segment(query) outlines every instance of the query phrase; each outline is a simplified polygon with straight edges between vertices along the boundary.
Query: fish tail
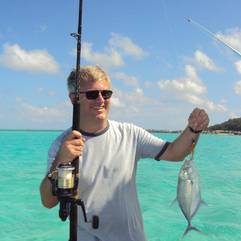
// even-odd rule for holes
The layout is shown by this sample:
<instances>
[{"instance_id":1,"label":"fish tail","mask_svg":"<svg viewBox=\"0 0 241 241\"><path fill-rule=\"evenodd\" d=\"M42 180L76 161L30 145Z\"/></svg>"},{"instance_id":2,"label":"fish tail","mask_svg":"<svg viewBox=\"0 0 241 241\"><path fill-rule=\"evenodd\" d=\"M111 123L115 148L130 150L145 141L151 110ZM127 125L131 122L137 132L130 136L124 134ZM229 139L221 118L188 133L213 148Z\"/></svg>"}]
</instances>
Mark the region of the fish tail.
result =
<instances>
[{"instance_id":1,"label":"fish tail","mask_svg":"<svg viewBox=\"0 0 241 241\"><path fill-rule=\"evenodd\" d=\"M203 232L197 228L191 225L191 223L189 223L188 226L185 231L183 235L183 237L187 235L189 231L194 230L195 231L203 234Z\"/></svg>"}]
</instances>

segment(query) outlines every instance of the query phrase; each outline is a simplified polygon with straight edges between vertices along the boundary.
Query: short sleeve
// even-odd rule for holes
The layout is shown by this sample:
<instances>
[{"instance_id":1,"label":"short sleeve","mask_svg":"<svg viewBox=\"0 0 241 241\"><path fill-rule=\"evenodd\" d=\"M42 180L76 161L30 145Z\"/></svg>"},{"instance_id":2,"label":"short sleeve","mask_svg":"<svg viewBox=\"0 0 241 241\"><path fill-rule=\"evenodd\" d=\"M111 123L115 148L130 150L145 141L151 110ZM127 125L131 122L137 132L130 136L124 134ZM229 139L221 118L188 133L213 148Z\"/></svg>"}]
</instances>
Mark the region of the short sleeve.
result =
<instances>
[{"instance_id":1,"label":"short sleeve","mask_svg":"<svg viewBox=\"0 0 241 241\"><path fill-rule=\"evenodd\" d=\"M55 160L57 154L64 139L71 131L71 129L67 129L69 130L64 131L61 135L57 137L51 145L48 152L47 166L47 170L45 171L49 172L51 166L53 161Z\"/></svg>"},{"instance_id":2,"label":"short sleeve","mask_svg":"<svg viewBox=\"0 0 241 241\"><path fill-rule=\"evenodd\" d=\"M143 158L151 158L155 159L166 146L168 142L165 141L160 138L157 137L145 130L141 128L137 127L135 127L135 129L137 136L137 157L138 159Z\"/></svg>"}]
</instances>

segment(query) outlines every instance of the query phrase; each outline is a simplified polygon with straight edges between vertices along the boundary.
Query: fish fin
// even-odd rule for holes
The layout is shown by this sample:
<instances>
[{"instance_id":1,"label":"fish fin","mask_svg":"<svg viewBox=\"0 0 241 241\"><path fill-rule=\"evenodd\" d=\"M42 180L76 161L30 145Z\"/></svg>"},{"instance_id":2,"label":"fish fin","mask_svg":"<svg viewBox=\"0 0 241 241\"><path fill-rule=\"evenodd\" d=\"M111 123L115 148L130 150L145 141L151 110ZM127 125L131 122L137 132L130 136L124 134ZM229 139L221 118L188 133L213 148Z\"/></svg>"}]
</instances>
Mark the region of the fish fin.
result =
<instances>
[{"instance_id":1,"label":"fish fin","mask_svg":"<svg viewBox=\"0 0 241 241\"><path fill-rule=\"evenodd\" d=\"M177 198L175 198L170 205L170 207L174 207L172 206L177 202Z\"/></svg>"},{"instance_id":2,"label":"fish fin","mask_svg":"<svg viewBox=\"0 0 241 241\"><path fill-rule=\"evenodd\" d=\"M201 200L201 205L203 205L208 206L208 205L205 201Z\"/></svg>"},{"instance_id":3,"label":"fish fin","mask_svg":"<svg viewBox=\"0 0 241 241\"><path fill-rule=\"evenodd\" d=\"M190 224L189 224L184 233L183 236L184 238L188 233L189 231L193 230L201 234L204 234L202 231L195 227Z\"/></svg>"}]
</instances>

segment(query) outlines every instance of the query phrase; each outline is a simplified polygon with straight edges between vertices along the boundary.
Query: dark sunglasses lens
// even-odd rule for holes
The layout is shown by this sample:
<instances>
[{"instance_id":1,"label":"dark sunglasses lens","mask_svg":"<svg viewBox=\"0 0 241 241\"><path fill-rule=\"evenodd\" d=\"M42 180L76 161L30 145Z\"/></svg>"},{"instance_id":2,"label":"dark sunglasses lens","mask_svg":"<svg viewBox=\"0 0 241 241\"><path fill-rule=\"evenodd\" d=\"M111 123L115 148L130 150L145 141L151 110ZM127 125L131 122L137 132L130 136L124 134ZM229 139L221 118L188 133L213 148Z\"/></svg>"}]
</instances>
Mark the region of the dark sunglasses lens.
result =
<instances>
[{"instance_id":1,"label":"dark sunglasses lens","mask_svg":"<svg viewBox=\"0 0 241 241\"><path fill-rule=\"evenodd\" d=\"M105 99L109 99L111 97L112 93L112 91L110 90L104 90L102 91L95 90L91 91L87 91L86 94L86 98L89 99L94 100L92 99L97 99L99 95L99 92L101 92L102 97Z\"/></svg>"},{"instance_id":2,"label":"dark sunglasses lens","mask_svg":"<svg viewBox=\"0 0 241 241\"><path fill-rule=\"evenodd\" d=\"M99 91L98 90L94 90L92 91L87 91L86 94L87 99L96 99L98 97L99 93Z\"/></svg>"},{"instance_id":3,"label":"dark sunglasses lens","mask_svg":"<svg viewBox=\"0 0 241 241\"><path fill-rule=\"evenodd\" d=\"M112 95L113 92L110 90L105 90L101 91L101 94L104 99L109 99Z\"/></svg>"}]
</instances>

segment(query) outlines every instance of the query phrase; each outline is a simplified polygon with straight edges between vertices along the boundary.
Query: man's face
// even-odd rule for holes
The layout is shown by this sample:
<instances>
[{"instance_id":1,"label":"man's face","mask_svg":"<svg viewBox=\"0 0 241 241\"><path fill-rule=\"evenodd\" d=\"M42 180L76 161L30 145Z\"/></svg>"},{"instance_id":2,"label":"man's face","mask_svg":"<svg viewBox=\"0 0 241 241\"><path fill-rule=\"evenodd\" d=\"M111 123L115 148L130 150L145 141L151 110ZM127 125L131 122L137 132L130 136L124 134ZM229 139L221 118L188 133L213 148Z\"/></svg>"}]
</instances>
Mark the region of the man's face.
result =
<instances>
[{"instance_id":1,"label":"man's face","mask_svg":"<svg viewBox=\"0 0 241 241\"><path fill-rule=\"evenodd\" d=\"M87 121L105 121L107 120L110 106L110 98L108 99L104 99L101 93L99 91L98 97L95 99L89 99L87 98L85 93L81 93L80 96L80 112L81 118L82 118ZM103 90L110 90L110 84L105 80L101 81L99 81L91 83L88 83L83 86L81 86L80 91L83 92L94 90L102 91Z\"/></svg>"}]
</instances>

